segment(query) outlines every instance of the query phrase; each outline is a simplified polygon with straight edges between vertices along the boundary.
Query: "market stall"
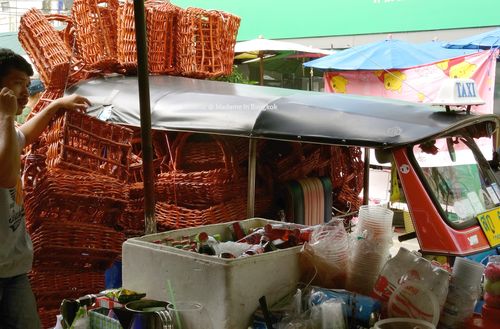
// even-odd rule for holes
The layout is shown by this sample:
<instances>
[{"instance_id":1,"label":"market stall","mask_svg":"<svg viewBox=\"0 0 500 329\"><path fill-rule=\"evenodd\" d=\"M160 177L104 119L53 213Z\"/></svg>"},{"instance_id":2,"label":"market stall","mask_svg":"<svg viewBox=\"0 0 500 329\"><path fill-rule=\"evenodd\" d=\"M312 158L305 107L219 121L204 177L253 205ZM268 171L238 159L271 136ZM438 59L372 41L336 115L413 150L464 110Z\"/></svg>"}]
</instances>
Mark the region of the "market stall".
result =
<instances>
[{"instance_id":1,"label":"market stall","mask_svg":"<svg viewBox=\"0 0 500 329\"><path fill-rule=\"evenodd\" d=\"M445 113L426 106L384 99L313 93L192 79L216 77L230 73L239 18L227 13L190 8L183 10L171 4L147 1L145 17L134 13L132 2L105 1L105 5L83 0L74 2L72 17L55 17L69 25L58 33L40 11L32 10L22 17L19 39L36 64L47 89L31 116L64 92L88 96L94 105L87 114L68 112L58 117L26 157L24 178L27 189L27 216L37 258L31 278L45 324L60 311L66 328L72 320L98 328L108 324L127 328L131 326L187 328L188 313L203 321L192 328L243 328L295 323L321 327L371 326L379 317L406 317L403 321L433 328L442 318L445 325L465 322L455 314L471 316L471 307L457 314L453 296L462 295L476 302L482 265L459 261L454 264L451 286L445 285L450 274L419 255L402 253L387 262L393 215L384 207L361 206L359 195L363 186L363 164L360 147L376 148L382 158L393 157L409 201L410 213L423 252L451 256L496 252L497 194L491 170L476 147L476 138L487 137L499 126L495 115L471 115L462 111ZM448 171L428 170L412 157L417 154L429 156L445 142L452 163L462 155L454 150L455 142L474 156L466 198L461 189L450 190ZM124 264L123 287L139 291L139 295L123 289L74 300L77 295L101 290L103 270L121 255ZM496 312L496 264L492 258L484 320ZM147 76L146 56L153 74L181 74L187 77ZM146 41L139 33L134 45L134 32L149 33L149 53L145 55ZM396 272L389 266L402 259L408 262ZM326 249L327 259L316 258L317 248ZM163 233L141 236L154 230L157 223ZM166 41L176 39L176 47L164 48ZM220 251L228 243L241 249ZM102 308L86 312L95 302ZM458 207L472 202L476 205L465 209ZM335 217L348 214L346 223ZM157 31L160 22L169 24ZM415 272L424 280L414 280Z\"/></svg>"},{"instance_id":2,"label":"market stall","mask_svg":"<svg viewBox=\"0 0 500 329\"><path fill-rule=\"evenodd\" d=\"M395 157L403 179L412 217L422 252L430 254L461 255L491 251L497 242L488 238L483 228L476 224L448 229L449 225L431 200L423 202L422 195L428 195L423 185L419 184L418 165L409 159L409 145L419 145L424 151L426 143L451 136L486 136L493 131L498 119L495 115L470 115L463 112L448 112L415 104L375 98L325 94L170 77L150 77L152 103L152 128L181 132L193 132L250 138L250 143L260 140L278 140L304 144L329 144L378 148L378 154L391 154ZM258 267L259 262L275 262L273 253L253 260L222 260L196 256L189 257L169 246L160 246L154 241L163 240L164 234L126 241L124 252L124 285L144 291L155 299L171 300L171 292L165 282L157 284L157 272L162 273L160 281L171 280L170 289L185 299L192 299L203 289L183 280L191 276L189 282L201 282L217 289L197 298L202 299L216 326L232 328L245 326L251 313L258 305L258 300L247 292L241 292L239 284L233 285L232 273L248 262ZM92 81L75 86L71 91L92 97L96 106L88 113L111 121L139 125L138 104L133 96L137 89L133 78L117 77ZM271 304L290 292L290 286L274 297L272 291L278 283L266 280L271 285L258 290L256 285L251 286L255 293L269 296ZM293 276L283 280L293 286L297 284L297 268L283 271ZM196 231L172 232L173 235L195 236L201 230L216 229L203 226ZM446 294L441 292L436 305L439 310L444 307ZM198 272L190 264L205 264L211 270ZM249 180L256 176L257 170L248 166ZM359 287L359 277L354 285L349 288L356 291ZM477 241L473 244L462 243L471 237ZM439 316L426 319L437 324ZM220 274L207 277L208 273L217 273L219 265L221 270ZM399 292L404 295L414 288L406 286L407 291ZM247 163L259 163L259 156ZM297 258L286 266L296 266ZM437 229L431 231L426 229L430 224ZM238 304L245 307L245 311L235 308ZM363 292L369 295L371 285ZM179 264L174 269L167 264ZM409 315L402 310L398 315ZM219 301L212 304L211 297ZM209 283L213 278L218 284ZM425 210L427 217L420 215ZM245 300L245 296L253 300Z\"/></svg>"}]
</instances>

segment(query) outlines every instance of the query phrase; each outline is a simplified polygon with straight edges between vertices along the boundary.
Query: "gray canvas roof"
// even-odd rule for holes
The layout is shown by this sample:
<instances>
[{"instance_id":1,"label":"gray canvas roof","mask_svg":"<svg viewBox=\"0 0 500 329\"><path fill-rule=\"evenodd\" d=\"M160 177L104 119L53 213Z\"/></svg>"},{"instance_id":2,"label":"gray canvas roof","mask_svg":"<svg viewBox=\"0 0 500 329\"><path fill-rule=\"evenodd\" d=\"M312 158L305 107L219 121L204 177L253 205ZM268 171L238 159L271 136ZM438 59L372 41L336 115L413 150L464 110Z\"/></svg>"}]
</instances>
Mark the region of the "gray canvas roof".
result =
<instances>
[{"instance_id":1,"label":"gray canvas roof","mask_svg":"<svg viewBox=\"0 0 500 329\"><path fill-rule=\"evenodd\" d=\"M150 76L151 124L153 129L160 129L223 134L227 135L344 145L354 145L372 147L390 147L415 142L435 135L469 121L498 120L496 115L467 115L463 112L446 112L441 109L414 103L378 98L304 91L287 89L247 85L170 76ZM109 78L101 78L83 82L68 90L68 93L78 93L91 99L93 105L88 114L110 121L140 127L140 114L137 77L116 76Z\"/></svg>"}]
</instances>

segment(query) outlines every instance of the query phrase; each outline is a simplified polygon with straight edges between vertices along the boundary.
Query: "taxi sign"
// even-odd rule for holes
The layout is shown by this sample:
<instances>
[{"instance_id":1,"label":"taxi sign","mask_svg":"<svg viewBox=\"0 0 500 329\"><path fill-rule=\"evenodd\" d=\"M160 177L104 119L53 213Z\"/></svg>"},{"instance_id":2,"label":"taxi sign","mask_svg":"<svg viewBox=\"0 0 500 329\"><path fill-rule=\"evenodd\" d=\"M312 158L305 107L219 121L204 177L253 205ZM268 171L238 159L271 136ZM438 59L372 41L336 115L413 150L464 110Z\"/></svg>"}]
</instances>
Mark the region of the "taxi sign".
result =
<instances>
[{"instance_id":1,"label":"taxi sign","mask_svg":"<svg viewBox=\"0 0 500 329\"><path fill-rule=\"evenodd\" d=\"M490 245L493 247L500 245L500 207L496 208L479 214L478 213L477 218L482 229L485 234Z\"/></svg>"},{"instance_id":2,"label":"taxi sign","mask_svg":"<svg viewBox=\"0 0 500 329\"><path fill-rule=\"evenodd\" d=\"M481 105L486 103L479 95L476 85L475 81L471 79L453 78L445 81L438 92L436 99L432 103L432 105L449 105L453 106L474 105Z\"/></svg>"}]
</instances>

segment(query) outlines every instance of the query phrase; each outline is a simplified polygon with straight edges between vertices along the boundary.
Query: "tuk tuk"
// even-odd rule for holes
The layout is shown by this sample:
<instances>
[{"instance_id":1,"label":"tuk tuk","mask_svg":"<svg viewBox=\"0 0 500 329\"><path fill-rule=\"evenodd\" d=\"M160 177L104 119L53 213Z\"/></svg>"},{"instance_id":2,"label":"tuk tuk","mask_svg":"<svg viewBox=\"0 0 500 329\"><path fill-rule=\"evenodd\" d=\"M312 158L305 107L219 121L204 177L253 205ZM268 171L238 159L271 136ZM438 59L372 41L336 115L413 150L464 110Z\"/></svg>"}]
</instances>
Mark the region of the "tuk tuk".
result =
<instances>
[{"instance_id":1,"label":"tuk tuk","mask_svg":"<svg viewBox=\"0 0 500 329\"><path fill-rule=\"evenodd\" d=\"M483 154L481 145L491 145L491 137L497 132L500 120L496 114L475 114L468 110L451 111L426 105L381 98L333 94L201 80L170 76L150 76L151 123L152 129L182 132L192 132L245 137L249 139L247 218L252 217L255 191L256 164L260 160L254 144L259 138L297 143L313 143L374 149L378 162L392 162L397 170L422 254L454 256L497 253L500 245L500 183L488 160L491 154ZM67 91L89 97L93 104L88 113L101 119L117 123L139 127L140 123L137 77L114 76L82 82Z\"/></svg>"}]
</instances>

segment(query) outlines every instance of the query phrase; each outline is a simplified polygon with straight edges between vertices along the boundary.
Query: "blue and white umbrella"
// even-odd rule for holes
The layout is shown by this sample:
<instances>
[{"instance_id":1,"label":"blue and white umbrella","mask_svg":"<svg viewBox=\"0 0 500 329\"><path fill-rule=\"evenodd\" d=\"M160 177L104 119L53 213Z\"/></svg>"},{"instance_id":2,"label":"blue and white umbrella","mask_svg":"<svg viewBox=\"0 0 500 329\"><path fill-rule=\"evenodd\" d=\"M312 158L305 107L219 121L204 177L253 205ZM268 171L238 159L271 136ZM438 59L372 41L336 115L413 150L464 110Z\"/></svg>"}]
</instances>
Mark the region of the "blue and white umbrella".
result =
<instances>
[{"instance_id":1,"label":"blue and white umbrella","mask_svg":"<svg viewBox=\"0 0 500 329\"><path fill-rule=\"evenodd\" d=\"M327 70L373 70L404 69L443 60L432 53L413 44L400 40L390 39L357 46L305 63L304 66Z\"/></svg>"},{"instance_id":2,"label":"blue and white umbrella","mask_svg":"<svg viewBox=\"0 0 500 329\"><path fill-rule=\"evenodd\" d=\"M500 28L499 28L476 35L464 38L450 42L444 45L446 48L463 49L481 49L500 48Z\"/></svg>"}]
</instances>

